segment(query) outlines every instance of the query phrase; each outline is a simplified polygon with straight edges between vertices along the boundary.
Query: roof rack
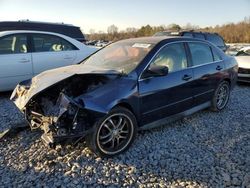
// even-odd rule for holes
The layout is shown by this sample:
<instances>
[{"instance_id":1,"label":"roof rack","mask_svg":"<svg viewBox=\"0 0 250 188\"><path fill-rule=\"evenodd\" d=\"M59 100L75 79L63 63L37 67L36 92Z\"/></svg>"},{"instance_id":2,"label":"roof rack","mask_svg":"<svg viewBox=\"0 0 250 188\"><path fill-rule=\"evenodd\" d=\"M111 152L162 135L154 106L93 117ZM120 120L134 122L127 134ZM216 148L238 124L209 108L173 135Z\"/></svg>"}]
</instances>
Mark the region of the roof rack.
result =
<instances>
[{"instance_id":1,"label":"roof rack","mask_svg":"<svg viewBox=\"0 0 250 188\"><path fill-rule=\"evenodd\" d=\"M203 31L192 29L188 29L178 30L180 31L176 30L170 30L172 29L168 30L161 31L164 32L178 33L185 32L190 32L201 33L214 34L219 35L219 34L215 32L211 32Z\"/></svg>"},{"instance_id":2,"label":"roof rack","mask_svg":"<svg viewBox=\"0 0 250 188\"><path fill-rule=\"evenodd\" d=\"M36 21L31 21L28 19L24 19L22 20L18 20L18 22L25 22L34 23L49 24L53 24L62 25L75 26L72 24L66 24L63 22L50 22Z\"/></svg>"}]
</instances>

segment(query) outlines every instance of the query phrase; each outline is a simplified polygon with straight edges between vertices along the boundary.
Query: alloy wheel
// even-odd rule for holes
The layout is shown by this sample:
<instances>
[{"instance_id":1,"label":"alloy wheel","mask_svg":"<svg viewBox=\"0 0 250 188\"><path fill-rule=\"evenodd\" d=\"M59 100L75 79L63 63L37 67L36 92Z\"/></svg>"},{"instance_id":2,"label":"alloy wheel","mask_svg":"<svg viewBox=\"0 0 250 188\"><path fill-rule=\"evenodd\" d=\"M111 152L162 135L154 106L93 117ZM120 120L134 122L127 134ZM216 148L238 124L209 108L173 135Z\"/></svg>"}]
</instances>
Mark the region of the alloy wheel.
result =
<instances>
[{"instance_id":1,"label":"alloy wheel","mask_svg":"<svg viewBox=\"0 0 250 188\"><path fill-rule=\"evenodd\" d=\"M223 84L219 89L217 95L217 108L219 109L223 109L227 103L229 98L229 86L227 84Z\"/></svg>"},{"instance_id":2,"label":"alloy wheel","mask_svg":"<svg viewBox=\"0 0 250 188\"><path fill-rule=\"evenodd\" d=\"M98 130L97 135L97 144L101 151L106 154L112 155L117 153L125 149L131 141L133 136L134 130L133 124L131 119L125 114L121 113L117 113L119 114L113 114L106 118L102 123Z\"/></svg>"}]
</instances>

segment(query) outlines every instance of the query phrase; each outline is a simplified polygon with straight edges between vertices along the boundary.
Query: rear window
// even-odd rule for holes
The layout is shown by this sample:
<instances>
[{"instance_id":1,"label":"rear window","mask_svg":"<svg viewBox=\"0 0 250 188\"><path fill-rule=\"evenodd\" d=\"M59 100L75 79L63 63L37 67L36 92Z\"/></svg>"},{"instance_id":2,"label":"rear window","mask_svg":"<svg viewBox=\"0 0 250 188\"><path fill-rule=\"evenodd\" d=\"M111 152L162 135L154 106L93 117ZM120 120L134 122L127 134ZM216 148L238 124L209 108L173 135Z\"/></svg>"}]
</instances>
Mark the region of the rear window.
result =
<instances>
[{"instance_id":1,"label":"rear window","mask_svg":"<svg viewBox=\"0 0 250 188\"><path fill-rule=\"evenodd\" d=\"M212 43L216 45L217 46L221 46L219 47L224 46L225 46L223 39L219 36L215 34L207 34L207 40Z\"/></svg>"}]
</instances>

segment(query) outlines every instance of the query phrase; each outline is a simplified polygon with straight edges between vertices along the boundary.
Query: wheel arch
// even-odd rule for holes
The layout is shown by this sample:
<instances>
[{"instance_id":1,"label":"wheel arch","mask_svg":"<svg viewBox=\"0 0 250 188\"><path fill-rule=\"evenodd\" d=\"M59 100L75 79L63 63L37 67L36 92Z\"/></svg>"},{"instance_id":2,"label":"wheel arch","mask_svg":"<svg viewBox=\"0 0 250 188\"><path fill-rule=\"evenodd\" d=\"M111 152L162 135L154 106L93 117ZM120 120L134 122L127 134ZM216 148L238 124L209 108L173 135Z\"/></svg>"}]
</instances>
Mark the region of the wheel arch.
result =
<instances>
[{"instance_id":1,"label":"wheel arch","mask_svg":"<svg viewBox=\"0 0 250 188\"><path fill-rule=\"evenodd\" d=\"M137 123L139 122L138 119L139 121L138 115L136 111L136 109L134 109L132 105L127 102L123 101L122 101L118 103L114 106L113 106L112 110L113 109L117 107L122 107L128 110L135 116Z\"/></svg>"},{"instance_id":2,"label":"wheel arch","mask_svg":"<svg viewBox=\"0 0 250 188\"><path fill-rule=\"evenodd\" d=\"M117 103L113 108L117 107L121 107L125 108L130 111L135 115L136 115L132 107L129 103L125 102L119 102L121 103Z\"/></svg>"},{"instance_id":3,"label":"wheel arch","mask_svg":"<svg viewBox=\"0 0 250 188\"><path fill-rule=\"evenodd\" d=\"M221 81L225 81L229 83L229 86L231 90L231 80L229 78L225 78Z\"/></svg>"}]
</instances>

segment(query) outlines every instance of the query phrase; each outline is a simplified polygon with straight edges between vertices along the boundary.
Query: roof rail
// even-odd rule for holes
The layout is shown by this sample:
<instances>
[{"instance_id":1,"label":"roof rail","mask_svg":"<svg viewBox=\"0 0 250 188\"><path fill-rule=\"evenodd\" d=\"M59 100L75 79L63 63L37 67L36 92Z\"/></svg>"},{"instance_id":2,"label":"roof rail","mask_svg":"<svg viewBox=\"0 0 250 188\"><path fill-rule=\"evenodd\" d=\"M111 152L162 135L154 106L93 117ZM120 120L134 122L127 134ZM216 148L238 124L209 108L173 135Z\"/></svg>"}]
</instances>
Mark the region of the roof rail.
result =
<instances>
[{"instance_id":1,"label":"roof rail","mask_svg":"<svg viewBox=\"0 0 250 188\"><path fill-rule=\"evenodd\" d=\"M53 24L62 25L75 26L72 24L66 24L63 22L59 23L61 22L50 22L36 21L31 21L28 19L24 19L22 20L18 20L18 22L25 22L34 23L49 24Z\"/></svg>"}]
</instances>

